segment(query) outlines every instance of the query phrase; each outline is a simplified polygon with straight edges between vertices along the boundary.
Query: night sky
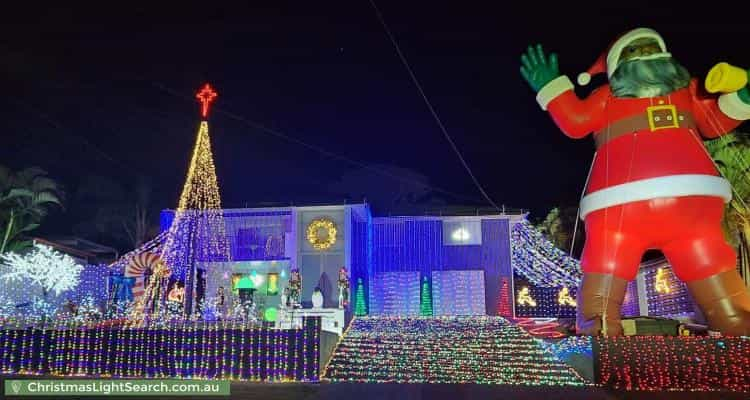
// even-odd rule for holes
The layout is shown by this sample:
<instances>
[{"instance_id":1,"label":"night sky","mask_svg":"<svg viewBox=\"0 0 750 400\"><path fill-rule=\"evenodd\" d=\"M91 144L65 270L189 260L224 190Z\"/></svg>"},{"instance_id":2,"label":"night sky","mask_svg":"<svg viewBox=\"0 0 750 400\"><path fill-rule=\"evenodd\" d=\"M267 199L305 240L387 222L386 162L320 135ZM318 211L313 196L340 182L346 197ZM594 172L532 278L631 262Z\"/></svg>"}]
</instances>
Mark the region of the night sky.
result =
<instances>
[{"instance_id":1,"label":"night sky","mask_svg":"<svg viewBox=\"0 0 750 400\"><path fill-rule=\"evenodd\" d=\"M362 200L340 185L343 179L372 180L371 191L389 194L400 182L372 172L356 172L361 162L392 173L398 167L423 175L440 193L433 197L452 205L487 205L450 148L396 54L368 0L310 2L253 2L240 6L215 7L216 2L135 5L130 3L121 8L102 3L101 8L57 2L54 6L4 10L0 26L0 76L4 77L1 163L16 169L38 164L63 183L70 199L84 180L98 174L126 185L140 177L149 177L155 189L152 201L157 209L174 207L182 185L199 120L195 91L208 80L220 94L210 121L218 177L225 207L331 203ZM577 205L594 149L591 138L577 141L565 137L539 108L531 90L519 75L519 57L528 43L539 42L559 54L561 70L572 78L588 67L618 34L639 25L660 30L672 54L700 78L719 60L750 68L750 27L747 7L723 2L714 16L711 4L701 3L701 9L665 2L657 6L643 1L620 5L607 3L545 6L541 1L511 7L494 2L379 1L378 5L434 107L476 175L496 204L528 210L537 218L556 205ZM68 235L76 212L57 212L45 230ZM259 125L325 150L317 151L266 132ZM389 203L372 204L377 215L392 213Z\"/></svg>"}]
</instances>

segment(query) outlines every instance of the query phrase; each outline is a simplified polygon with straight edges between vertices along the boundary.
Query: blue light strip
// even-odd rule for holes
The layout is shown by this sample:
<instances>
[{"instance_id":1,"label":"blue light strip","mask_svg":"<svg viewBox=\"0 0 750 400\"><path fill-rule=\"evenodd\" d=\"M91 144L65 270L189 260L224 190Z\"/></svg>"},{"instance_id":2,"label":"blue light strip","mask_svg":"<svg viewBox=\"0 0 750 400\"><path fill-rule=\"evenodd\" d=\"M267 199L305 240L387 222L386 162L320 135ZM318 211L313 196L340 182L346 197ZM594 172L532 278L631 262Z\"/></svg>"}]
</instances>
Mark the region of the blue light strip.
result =
<instances>
[{"instance_id":1,"label":"blue light strip","mask_svg":"<svg viewBox=\"0 0 750 400\"><path fill-rule=\"evenodd\" d=\"M527 221L523 220L513 225L511 242L512 246L511 252L514 270L534 285L541 287L558 288L565 286L570 288L577 287L582 277L580 262L572 258L556 247L548 240Z\"/></svg>"}]
</instances>

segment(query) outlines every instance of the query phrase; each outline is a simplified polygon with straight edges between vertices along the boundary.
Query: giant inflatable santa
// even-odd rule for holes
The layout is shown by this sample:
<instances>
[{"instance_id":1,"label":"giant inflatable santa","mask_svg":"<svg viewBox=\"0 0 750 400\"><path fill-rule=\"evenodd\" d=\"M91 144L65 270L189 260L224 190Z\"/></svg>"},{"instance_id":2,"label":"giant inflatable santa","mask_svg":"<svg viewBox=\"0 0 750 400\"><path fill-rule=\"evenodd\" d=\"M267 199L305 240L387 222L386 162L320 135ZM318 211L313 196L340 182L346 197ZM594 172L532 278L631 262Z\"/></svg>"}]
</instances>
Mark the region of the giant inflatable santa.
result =
<instances>
[{"instance_id":1,"label":"giant inflatable santa","mask_svg":"<svg viewBox=\"0 0 750 400\"><path fill-rule=\"evenodd\" d=\"M578 293L577 329L580 333L614 335L621 334L620 311L628 281L635 278L643 253L649 249L660 249L672 265L676 276L686 283L691 294L705 315L711 328L732 335L750 335L750 295L736 269L736 253L723 236L721 221L725 203L732 199L732 189L728 181L721 177L701 140L725 135L750 117L750 92L747 86L747 72L743 70L731 83L710 88L722 94L709 95L701 82L693 78L669 53L662 37L653 29L637 28L619 37L588 71L578 76L578 83L585 86L593 74L606 73L609 81L583 99L578 98L570 78L559 74L556 54L545 55L540 45L530 47L522 57L521 73L537 94L537 101L568 137L577 138L593 135L596 153L580 208L580 217L585 221L586 241L581 261L584 274Z\"/></svg>"}]
</instances>

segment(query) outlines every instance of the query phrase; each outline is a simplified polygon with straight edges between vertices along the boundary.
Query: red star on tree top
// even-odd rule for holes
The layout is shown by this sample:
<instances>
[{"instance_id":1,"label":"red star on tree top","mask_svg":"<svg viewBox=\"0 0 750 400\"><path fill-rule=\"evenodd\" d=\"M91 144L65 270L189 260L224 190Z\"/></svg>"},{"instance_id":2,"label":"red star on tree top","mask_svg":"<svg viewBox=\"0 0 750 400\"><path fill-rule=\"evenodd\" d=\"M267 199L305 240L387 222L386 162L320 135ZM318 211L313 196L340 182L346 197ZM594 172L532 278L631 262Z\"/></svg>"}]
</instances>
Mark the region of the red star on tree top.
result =
<instances>
[{"instance_id":1,"label":"red star on tree top","mask_svg":"<svg viewBox=\"0 0 750 400\"><path fill-rule=\"evenodd\" d=\"M203 118L207 117L210 104L217 96L217 94L207 82L204 87L198 92L196 96L201 104L201 114Z\"/></svg>"}]
</instances>

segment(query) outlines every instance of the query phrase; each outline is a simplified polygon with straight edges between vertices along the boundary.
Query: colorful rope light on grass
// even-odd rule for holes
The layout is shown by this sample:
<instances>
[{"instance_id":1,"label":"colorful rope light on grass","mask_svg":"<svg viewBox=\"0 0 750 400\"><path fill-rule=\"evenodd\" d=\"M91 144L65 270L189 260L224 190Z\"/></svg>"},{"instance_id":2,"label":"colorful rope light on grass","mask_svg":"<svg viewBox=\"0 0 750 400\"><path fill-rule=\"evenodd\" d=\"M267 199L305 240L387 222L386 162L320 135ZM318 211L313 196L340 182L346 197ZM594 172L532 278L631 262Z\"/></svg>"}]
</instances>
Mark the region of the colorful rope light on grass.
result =
<instances>
[{"instance_id":1,"label":"colorful rope light on grass","mask_svg":"<svg viewBox=\"0 0 750 400\"><path fill-rule=\"evenodd\" d=\"M501 317L441 317L419 318L359 317L352 322L347 334L341 342L326 369L326 378L335 382L456 383L510 384L521 385L563 385L580 386L585 384L584 380L573 370L542 348L538 341L530 336L522 329Z\"/></svg>"},{"instance_id":2,"label":"colorful rope light on grass","mask_svg":"<svg viewBox=\"0 0 750 400\"><path fill-rule=\"evenodd\" d=\"M718 390L744 392L750 391L750 338L744 337L709 338L705 337L632 336L628 337L600 337L594 338L598 345L598 373L597 382L619 389L659 391L666 390L692 390L707 391Z\"/></svg>"},{"instance_id":3,"label":"colorful rope light on grass","mask_svg":"<svg viewBox=\"0 0 750 400\"><path fill-rule=\"evenodd\" d=\"M538 338L560 338L566 336L558 330L560 325L555 318L542 319L534 318L535 319L527 318L517 318L512 321L522 328L531 335Z\"/></svg>"},{"instance_id":4,"label":"colorful rope light on grass","mask_svg":"<svg viewBox=\"0 0 750 400\"><path fill-rule=\"evenodd\" d=\"M571 336L555 341L542 341L543 346L560 360L566 362L573 356L578 355L590 358L593 354L592 343L592 337L583 335L581 336Z\"/></svg>"},{"instance_id":5,"label":"colorful rope light on grass","mask_svg":"<svg viewBox=\"0 0 750 400\"><path fill-rule=\"evenodd\" d=\"M201 379L230 379L277 382L282 381L318 381L319 333L320 323L318 318L305 318L301 329L281 330L225 322L206 325L182 321L165 328L88 328L78 325L58 325L48 329L0 329L0 372L7 374L101 377L163 377Z\"/></svg>"}]
</instances>

